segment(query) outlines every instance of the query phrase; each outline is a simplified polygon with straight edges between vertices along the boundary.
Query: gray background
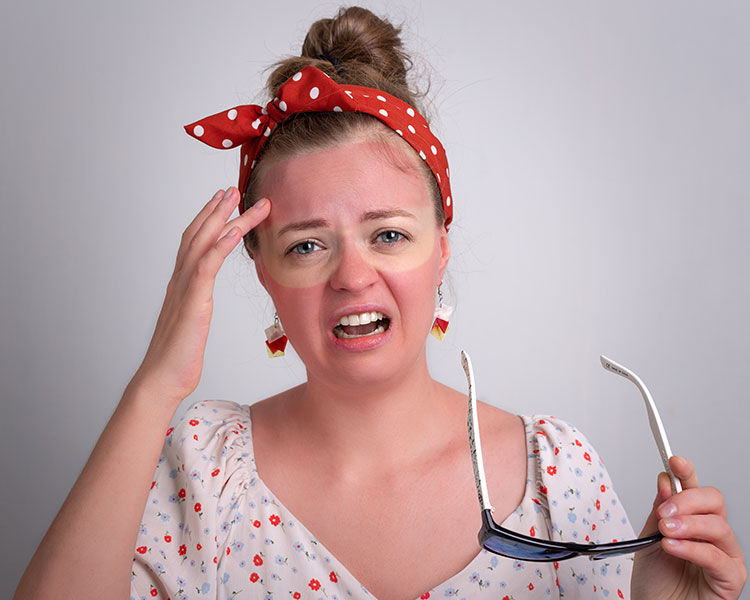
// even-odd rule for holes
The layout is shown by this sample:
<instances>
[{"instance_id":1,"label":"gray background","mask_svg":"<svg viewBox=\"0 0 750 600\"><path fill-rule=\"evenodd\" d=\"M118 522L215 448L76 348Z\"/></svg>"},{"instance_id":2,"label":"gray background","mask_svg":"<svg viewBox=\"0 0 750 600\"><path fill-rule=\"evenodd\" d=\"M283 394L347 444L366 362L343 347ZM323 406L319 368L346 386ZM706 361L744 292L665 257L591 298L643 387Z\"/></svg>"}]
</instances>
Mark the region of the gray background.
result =
<instances>
[{"instance_id":1,"label":"gray background","mask_svg":"<svg viewBox=\"0 0 750 600\"><path fill-rule=\"evenodd\" d=\"M456 209L448 299L457 309L445 342L428 341L431 368L438 379L465 390L457 352L465 347L473 358L480 398L518 413L552 413L578 425L601 452L637 531L650 508L660 465L639 394L629 383L603 371L598 362L600 352L633 368L649 386L659 406L674 449L695 461L703 483L717 486L725 493L731 520L747 551L750 540L747 506L748 365L750 130L750 5L743 2L655 1L534 3L533 2L364 2L406 26L404 36L421 69L431 64L435 128L448 151ZM217 188L237 184L238 153L210 149L184 134L182 125L237 104L259 101L263 69L282 54L296 53L311 21L334 13L338 4L301 2L5 2L0 10L2 194L1 243L2 529L0 596L7 598L83 465L145 351L159 311L182 230ZM247 258L236 250L220 273L216 288L216 308L202 382L186 403L205 397L250 403L301 381L305 371L293 352L278 360L266 359L262 332L273 312Z\"/></svg>"}]
</instances>

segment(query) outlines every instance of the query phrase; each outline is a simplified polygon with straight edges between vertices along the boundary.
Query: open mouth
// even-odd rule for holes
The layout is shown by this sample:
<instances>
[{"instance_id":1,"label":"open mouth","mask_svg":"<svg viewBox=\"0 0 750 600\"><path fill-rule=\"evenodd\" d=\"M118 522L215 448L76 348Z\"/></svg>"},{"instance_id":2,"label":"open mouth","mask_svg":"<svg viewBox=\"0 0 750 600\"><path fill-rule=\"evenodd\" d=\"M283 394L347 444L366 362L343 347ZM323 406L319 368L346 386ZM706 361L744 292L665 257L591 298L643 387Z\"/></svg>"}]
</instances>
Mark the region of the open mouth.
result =
<instances>
[{"instance_id":1,"label":"open mouth","mask_svg":"<svg viewBox=\"0 0 750 600\"><path fill-rule=\"evenodd\" d=\"M333 330L334 335L340 339L364 337L379 334L387 330L390 324L390 319L378 311L372 311L363 313L343 316Z\"/></svg>"}]
</instances>

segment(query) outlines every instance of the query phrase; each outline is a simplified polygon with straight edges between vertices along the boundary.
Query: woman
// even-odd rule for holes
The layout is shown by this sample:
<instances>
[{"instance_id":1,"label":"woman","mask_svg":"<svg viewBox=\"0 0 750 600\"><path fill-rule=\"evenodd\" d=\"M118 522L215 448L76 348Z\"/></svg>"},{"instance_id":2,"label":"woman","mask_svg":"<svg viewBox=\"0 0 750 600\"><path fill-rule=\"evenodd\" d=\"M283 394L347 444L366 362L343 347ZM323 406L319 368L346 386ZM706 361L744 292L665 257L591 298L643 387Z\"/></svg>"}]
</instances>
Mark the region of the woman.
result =
<instances>
[{"instance_id":1,"label":"woman","mask_svg":"<svg viewBox=\"0 0 750 600\"><path fill-rule=\"evenodd\" d=\"M449 175L442 146L430 133L405 82L405 57L395 28L363 9L353 8L311 26L300 58L281 62L269 81L270 102L261 110L239 106L186 127L190 134L220 147L241 146L240 187L218 191L186 229L150 347L85 468L18 585L17 598L69 597L172 597L350 597L407 598L448 596L500 598L573 597L630 597L631 561L625 556L594 564L582 557L558 563L526 563L480 551L475 537L480 525L465 427L466 395L432 380L425 359L425 339L436 317L435 298L451 253L447 233L452 215ZM509 528L534 536L597 542L634 536L596 452L576 429L551 417L520 417L482 403L479 410L495 518ZM269 328L269 353L277 353L287 336L306 365L307 382L250 406L210 400L192 405L174 429L166 429L179 404L198 385L212 311L215 273L242 237L276 309L279 322ZM632 573L632 598L738 598L745 579L742 553L728 525L723 501L716 490L700 488L690 462L675 457L670 465L687 490L671 498L667 478L660 476L658 497L642 535L660 530L666 539L638 555ZM240 200L245 211L229 220Z\"/></svg>"}]
</instances>

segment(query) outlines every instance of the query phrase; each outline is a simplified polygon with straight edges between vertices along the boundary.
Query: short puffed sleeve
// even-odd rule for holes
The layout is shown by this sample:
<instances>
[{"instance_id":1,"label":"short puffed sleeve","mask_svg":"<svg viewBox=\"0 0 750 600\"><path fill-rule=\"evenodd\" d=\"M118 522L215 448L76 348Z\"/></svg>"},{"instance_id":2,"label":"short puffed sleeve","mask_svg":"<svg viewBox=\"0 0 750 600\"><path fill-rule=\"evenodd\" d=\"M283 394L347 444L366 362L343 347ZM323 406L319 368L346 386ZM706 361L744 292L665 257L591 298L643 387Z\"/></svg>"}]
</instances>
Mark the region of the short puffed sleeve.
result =
<instances>
[{"instance_id":1,"label":"short puffed sleeve","mask_svg":"<svg viewBox=\"0 0 750 600\"><path fill-rule=\"evenodd\" d=\"M581 543L605 543L635 538L634 533L626 513L614 490L608 473L599 455L583 434L571 425L556 417L536 416L526 421L531 430L531 444L535 474L536 495L547 525L549 539ZM565 598L628 598L634 554L628 554L597 561L581 557L555 563L560 589Z\"/></svg>"},{"instance_id":2,"label":"short puffed sleeve","mask_svg":"<svg viewBox=\"0 0 750 600\"><path fill-rule=\"evenodd\" d=\"M252 473L249 433L250 428L248 407L229 401L211 400L196 403L189 407L175 427L169 429L155 473L137 538L131 578L131 596L132 600L160 598L183 599L205 594L215 596L222 554L227 547L227 535L235 518L240 497L246 489Z\"/></svg>"}]
</instances>

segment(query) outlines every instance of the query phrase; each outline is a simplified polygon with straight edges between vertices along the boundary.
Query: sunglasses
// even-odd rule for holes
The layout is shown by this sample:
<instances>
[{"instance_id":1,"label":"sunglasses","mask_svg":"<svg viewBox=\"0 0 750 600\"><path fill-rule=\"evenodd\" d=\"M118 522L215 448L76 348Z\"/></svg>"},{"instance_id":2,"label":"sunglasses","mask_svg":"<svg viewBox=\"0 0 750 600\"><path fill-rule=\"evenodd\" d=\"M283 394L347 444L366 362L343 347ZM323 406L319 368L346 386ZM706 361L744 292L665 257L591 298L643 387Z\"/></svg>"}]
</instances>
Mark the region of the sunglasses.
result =
<instances>
[{"instance_id":1,"label":"sunglasses","mask_svg":"<svg viewBox=\"0 0 750 600\"><path fill-rule=\"evenodd\" d=\"M560 561L579 556L586 556L593 560L599 560L618 555L628 554L645 548L660 541L663 536L659 533L638 539L600 544L584 544L544 540L524 535L502 527L495 522L492 516L493 508L489 500L481 448L473 371L470 359L465 352L461 350L461 362L467 377L469 390L468 413L468 432L478 498L481 509L482 525L478 537L481 547L492 553L519 560L538 562ZM681 491L681 485L670 469L668 460L672 455L663 425L650 393L639 377L623 366L601 355L601 363L604 368L633 382L640 391L645 402L651 429L665 469L671 480L673 494Z\"/></svg>"}]
</instances>

